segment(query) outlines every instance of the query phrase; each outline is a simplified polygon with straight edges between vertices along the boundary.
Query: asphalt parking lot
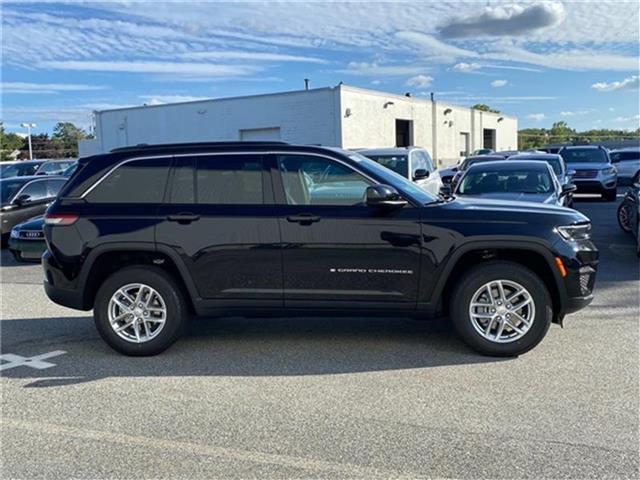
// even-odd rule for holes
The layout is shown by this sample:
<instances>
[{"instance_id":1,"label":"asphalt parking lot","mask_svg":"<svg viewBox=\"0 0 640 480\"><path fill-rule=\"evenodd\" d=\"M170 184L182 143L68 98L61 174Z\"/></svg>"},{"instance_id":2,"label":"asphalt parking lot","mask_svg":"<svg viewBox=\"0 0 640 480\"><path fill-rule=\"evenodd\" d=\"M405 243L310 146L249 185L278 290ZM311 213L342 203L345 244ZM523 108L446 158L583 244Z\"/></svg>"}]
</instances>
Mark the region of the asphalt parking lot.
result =
<instances>
[{"instance_id":1,"label":"asphalt parking lot","mask_svg":"<svg viewBox=\"0 0 640 480\"><path fill-rule=\"evenodd\" d=\"M617 228L614 204L584 200L575 205L592 219L601 261L594 302L586 310L567 317L564 329L554 325L541 345L521 358L502 360L478 356L457 340L446 322L420 322L402 319L216 319L192 322L187 336L164 354L150 358L128 358L112 352L99 337L88 314L69 310L49 302L42 289L40 266L15 264L7 251L2 251L1 327L2 368L2 478L413 478L428 477L485 478L637 478L639 474L639 348L640 274L632 237Z\"/></svg>"}]
</instances>

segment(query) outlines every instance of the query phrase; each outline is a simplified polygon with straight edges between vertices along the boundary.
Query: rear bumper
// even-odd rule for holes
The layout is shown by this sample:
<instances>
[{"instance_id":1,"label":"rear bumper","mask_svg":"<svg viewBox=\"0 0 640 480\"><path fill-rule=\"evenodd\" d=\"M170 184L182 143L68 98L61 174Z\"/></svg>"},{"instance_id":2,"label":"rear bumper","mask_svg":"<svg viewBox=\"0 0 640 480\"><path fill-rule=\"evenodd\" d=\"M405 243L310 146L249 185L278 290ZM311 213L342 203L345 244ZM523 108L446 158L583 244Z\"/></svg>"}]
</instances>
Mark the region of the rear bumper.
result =
<instances>
[{"instance_id":1,"label":"rear bumper","mask_svg":"<svg viewBox=\"0 0 640 480\"><path fill-rule=\"evenodd\" d=\"M65 278L63 273L57 264L55 260L48 251L45 251L42 257L42 263L44 274L44 289L46 294L53 302L66 307L78 310L91 310L85 305L84 298L83 289L74 289L64 288L60 285L69 285Z\"/></svg>"}]
</instances>

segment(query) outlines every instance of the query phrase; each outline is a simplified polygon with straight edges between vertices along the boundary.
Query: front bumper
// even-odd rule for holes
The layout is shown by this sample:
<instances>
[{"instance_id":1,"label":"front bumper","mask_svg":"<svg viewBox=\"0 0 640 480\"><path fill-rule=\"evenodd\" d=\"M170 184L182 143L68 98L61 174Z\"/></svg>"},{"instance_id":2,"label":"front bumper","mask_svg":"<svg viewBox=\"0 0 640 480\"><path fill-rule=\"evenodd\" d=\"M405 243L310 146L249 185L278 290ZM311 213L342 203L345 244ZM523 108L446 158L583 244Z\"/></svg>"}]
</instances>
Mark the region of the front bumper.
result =
<instances>
[{"instance_id":1,"label":"front bumper","mask_svg":"<svg viewBox=\"0 0 640 480\"><path fill-rule=\"evenodd\" d=\"M577 188L577 193L602 193L615 190L617 186L617 175L601 176L601 175L596 178L587 180L577 179L572 179Z\"/></svg>"},{"instance_id":2,"label":"front bumper","mask_svg":"<svg viewBox=\"0 0 640 480\"><path fill-rule=\"evenodd\" d=\"M40 259L40 258L46 249L46 242L43 240L26 240L18 238L9 238L8 246L10 250L22 258L31 259Z\"/></svg>"}]
</instances>

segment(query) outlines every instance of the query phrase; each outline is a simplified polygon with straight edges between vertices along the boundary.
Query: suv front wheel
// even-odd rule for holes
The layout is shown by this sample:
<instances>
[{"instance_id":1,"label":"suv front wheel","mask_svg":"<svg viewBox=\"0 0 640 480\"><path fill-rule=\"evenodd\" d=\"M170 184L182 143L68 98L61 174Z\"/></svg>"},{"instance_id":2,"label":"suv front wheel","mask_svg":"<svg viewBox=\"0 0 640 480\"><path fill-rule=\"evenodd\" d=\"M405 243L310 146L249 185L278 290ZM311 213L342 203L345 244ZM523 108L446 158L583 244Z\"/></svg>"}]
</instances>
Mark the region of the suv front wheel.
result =
<instances>
[{"instance_id":1,"label":"suv front wheel","mask_svg":"<svg viewBox=\"0 0 640 480\"><path fill-rule=\"evenodd\" d=\"M155 355L165 350L179 338L188 316L188 309L180 288L163 270L152 266L135 266L122 269L108 277L98 290L94 307L94 318L97 329L104 340L115 350L125 355L140 356Z\"/></svg>"},{"instance_id":2,"label":"suv front wheel","mask_svg":"<svg viewBox=\"0 0 640 480\"><path fill-rule=\"evenodd\" d=\"M516 263L504 261L494 261L477 265L468 271L454 290L451 298L450 315L458 334L471 347L482 354L496 356L516 356L524 353L535 347L545 336L551 323L553 311L551 298L543 281L532 271Z\"/></svg>"}]
</instances>

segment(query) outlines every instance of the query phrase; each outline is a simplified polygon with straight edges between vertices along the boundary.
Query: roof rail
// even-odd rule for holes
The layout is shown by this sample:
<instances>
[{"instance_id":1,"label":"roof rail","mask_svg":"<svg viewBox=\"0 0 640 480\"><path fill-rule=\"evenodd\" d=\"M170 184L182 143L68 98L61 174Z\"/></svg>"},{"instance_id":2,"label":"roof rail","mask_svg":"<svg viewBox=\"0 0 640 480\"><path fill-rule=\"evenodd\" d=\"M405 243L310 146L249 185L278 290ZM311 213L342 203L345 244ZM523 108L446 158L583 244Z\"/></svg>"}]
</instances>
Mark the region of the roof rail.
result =
<instances>
[{"instance_id":1,"label":"roof rail","mask_svg":"<svg viewBox=\"0 0 640 480\"><path fill-rule=\"evenodd\" d=\"M220 141L218 142L190 142L178 143L152 144L142 143L135 145L115 148L109 151L112 153L127 152L133 152L143 150L148 150L172 148L201 148L223 146L258 146L281 145L287 145L287 142L275 141Z\"/></svg>"}]
</instances>

